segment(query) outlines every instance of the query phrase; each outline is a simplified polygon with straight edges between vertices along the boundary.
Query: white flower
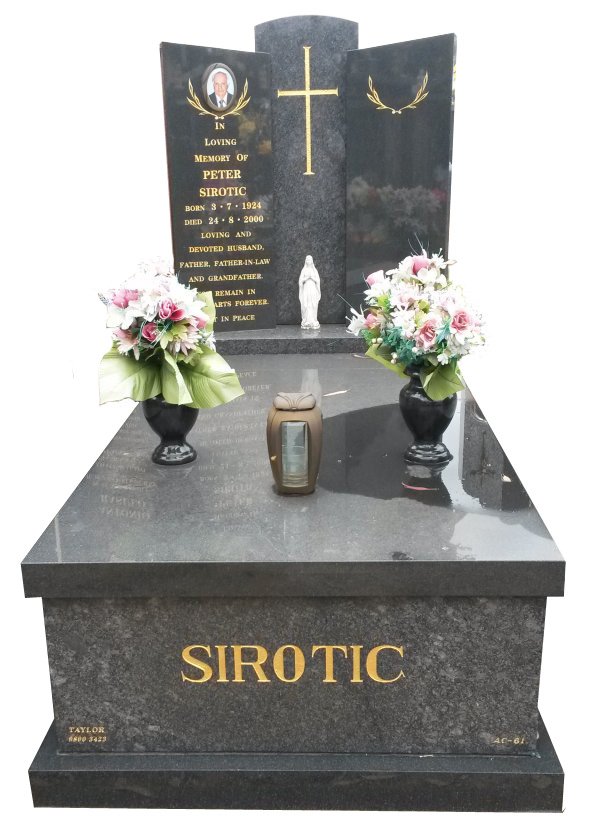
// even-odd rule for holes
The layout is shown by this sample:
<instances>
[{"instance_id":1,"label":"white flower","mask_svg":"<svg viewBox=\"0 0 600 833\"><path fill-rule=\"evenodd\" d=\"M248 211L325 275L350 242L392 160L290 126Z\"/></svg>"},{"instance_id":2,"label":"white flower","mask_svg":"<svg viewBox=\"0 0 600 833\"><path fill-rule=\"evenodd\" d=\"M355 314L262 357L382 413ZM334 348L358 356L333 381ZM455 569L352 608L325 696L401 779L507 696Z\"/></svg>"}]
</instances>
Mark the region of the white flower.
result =
<instances>
[{"instance_id":1,"label":"white flower","mask_svg":"<svg viewBox=\"0 0 600 833\"><path fill-rule=\"evenodd\" d=\"M379 297L389 294L392 284L390 279L386 277L382 277L382 279L372 284L365 292L365 296L367 300L373 300Z\"/></svg>"},{"instance_id":2,"label":"white flower","mask_svg":"<svg viewBox=\"0 0 600 833\"><path fill-rule=\"evenodd\" d=\"M349 322L347 329L348 332L356 336L360 335L360 330L364 329L366 325L366 320L363 314L358 312L351 307L352 318L346 318Z\"/></svg>"}]
</instances>

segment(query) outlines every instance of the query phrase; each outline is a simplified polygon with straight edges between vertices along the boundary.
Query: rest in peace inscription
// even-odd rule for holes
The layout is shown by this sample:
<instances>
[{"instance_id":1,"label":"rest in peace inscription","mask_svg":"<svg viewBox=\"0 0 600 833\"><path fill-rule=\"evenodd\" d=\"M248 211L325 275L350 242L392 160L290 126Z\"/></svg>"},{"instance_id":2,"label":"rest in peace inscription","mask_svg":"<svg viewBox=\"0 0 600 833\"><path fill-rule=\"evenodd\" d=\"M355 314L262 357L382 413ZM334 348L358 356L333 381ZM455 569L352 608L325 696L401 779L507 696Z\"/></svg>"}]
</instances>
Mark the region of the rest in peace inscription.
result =
<instances>
[{"instance_id":1,"label":"rest in peace inscription","mask_svg":"<svg viewBox=\"0 0 600 833\"><path fill-rule=\"evenodd\" d=\"M161 50L174 260L180 280L203 291L212 291L217 310L216 329L255 329L275 326L274 282L272 271L272 201L270 79L267 56L183 45L162 43Z\"/></svg>"}]
</instances>

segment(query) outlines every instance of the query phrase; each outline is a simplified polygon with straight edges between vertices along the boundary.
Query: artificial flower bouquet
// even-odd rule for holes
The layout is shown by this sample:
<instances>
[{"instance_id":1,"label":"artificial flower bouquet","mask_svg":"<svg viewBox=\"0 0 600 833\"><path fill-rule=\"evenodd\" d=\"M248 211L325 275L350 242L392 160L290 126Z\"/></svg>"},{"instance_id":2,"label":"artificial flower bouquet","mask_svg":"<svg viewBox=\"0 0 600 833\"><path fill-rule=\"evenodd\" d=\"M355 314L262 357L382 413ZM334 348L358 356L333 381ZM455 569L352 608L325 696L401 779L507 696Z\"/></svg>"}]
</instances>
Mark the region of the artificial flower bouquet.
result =
<instances>
[{"instance_id":1,"label":"artificial flower bouquet","mask_svg":"<svg viewBox=\"0 0 600 833\"><path fill-rule=\"evenodd\" d=\"M481 316L467 305L461 288L453 284L443 272L452 261L444 261L440 253L430 257L424 250L421 255L405 257L396 269L375 272L366 278L367 287L365 294L367 313L351 309L348 330L354 334L362 336L368 349L365 354L404 377L406 367L419 369L424 390L431 400L441 400L464 388L458 369L458 360L484 341Z\"/></svg>"},{"instance_id":2,"label":"artificial flower bouquet","mask_svg":"<svg viewBox=\"0 0 600 833\"><path fill-rule=\"evenodd\" d=\"M140 402L161 395L167 403L199 408L210 408L226 403L244 394L235 372L216 351L213 330L215 310L211 292L201 293L180 283L170 266L163 260L140 264L136 272L118 288L99 295L107 309L107 327L112 328L113 346L101 360L99 378L101 403L129 398Z\"/></svg>"}]
</instances>

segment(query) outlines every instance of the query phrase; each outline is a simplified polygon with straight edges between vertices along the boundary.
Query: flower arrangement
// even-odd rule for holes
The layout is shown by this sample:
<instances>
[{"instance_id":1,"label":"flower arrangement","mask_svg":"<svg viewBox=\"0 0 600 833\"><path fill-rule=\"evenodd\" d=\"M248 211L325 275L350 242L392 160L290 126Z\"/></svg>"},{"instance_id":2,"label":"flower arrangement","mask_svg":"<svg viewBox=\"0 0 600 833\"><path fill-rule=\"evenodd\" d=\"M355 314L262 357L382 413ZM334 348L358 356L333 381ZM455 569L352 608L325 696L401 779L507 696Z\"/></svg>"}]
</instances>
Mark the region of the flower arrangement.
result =
<instances>
[{"instance_id":1,"label":"flower arrangement","mask_svg":"<svg viewBox=\"0 0 600 833\"><path fill-rule=\"evenodd\" d=\"M244 393L235 373L216 351L213 330L215 311L211 292L200 293L180 283L170 266L162 260L139 264L137 271L118 288L99 294L107 309L107 327L112 328L113 346L101 360L99 378L101 403L129 398L139 402L160 395L169 403L197 408L211 408L230 401Z\"/></svg>"},{"instance_id":2,"label":"flower arrangement","mask_svg":"<svg viewBox=\"0 0 600 833\"><path fill-rule=\"evenodd\" d=\"M351 309L348 330L354 334L362 336L368 348L366 354L400 375L406 375L404 371L408 366L419 369L424 390L430 399L441 400L464 388L458 369L458 360L484 341L481 316L467 305L461 288L452 284L443 271L452 262L443 260L441 253L430 256L423 250L422 254L407 257L393 270L375 272L366 278L367 287L365 296L368 314Z\"/></svg>"}]
</instances>

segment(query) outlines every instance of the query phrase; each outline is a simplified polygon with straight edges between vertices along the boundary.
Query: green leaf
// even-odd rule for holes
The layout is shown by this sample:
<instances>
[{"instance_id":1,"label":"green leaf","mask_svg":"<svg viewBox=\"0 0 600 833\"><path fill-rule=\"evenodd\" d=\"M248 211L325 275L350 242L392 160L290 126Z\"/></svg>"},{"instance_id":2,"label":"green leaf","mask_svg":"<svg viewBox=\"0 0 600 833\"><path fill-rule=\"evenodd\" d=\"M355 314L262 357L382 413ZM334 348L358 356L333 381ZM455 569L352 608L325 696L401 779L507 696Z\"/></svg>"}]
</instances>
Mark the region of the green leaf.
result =
<instances>
[{"instance_id":1,"label":"green leaf","mask_svg":"<svg viewBox=\"0 0 600 833\"><path fill-rule=\"evenodd\" d=\"M132 357L120 354L116 348L112 348L101 360L99 374L100 404L112 401L118 401L126 398L130 398L136 401L142 401L157 395L161 393L161 385L159 369L156 364L136 360Z\"/></svg>"},{"instance_id":2,"label":"green leaf","mask_svg":"<svg viewBox=\"0 0 600 833\"><path fill-rule=\"evenodd\" d=\"M202 331L209 333L213 331L215 318L216 314L216 310L213 299L212 292L208 291L209 292L198 292L196 296L198 300L204 301L205 305L203 311L206 315L210 316L210 320L206 324Z\"/></svg>"},{"instance_id":3,"label":"green leaf","mask_svg":"<svg viewBox=\"0 0 600 833\"><path fill-rule=\"evenodd\" d=\"M401 377L405 377L404 368L406 366L401 363L391 364L391 349L384 344L372 344L366 352L366 356L378 362L388 369L391 370Z\"/></svg>"},{"instance_id":4,"label":"green leaf","mask_svg":"<svg viewBox=\"0 0 600 833\"><path fill-rule=\"evenodd\" d=\"M191 406L199 408L211 408L228 402L244 394L243 390L235 372L219 354L203 346L189 364L180 364L180 370L192 398Z\"/></svg>"},{"instance_id":5,"label":"green leaf","mask_svg":"<svg viewBox=\"0 0 600 833\"><path fill-rule=\"evenodd\" d=\"M193 403L193 398L189 391L184 378L175 359L169 352L165 351L161 368L161 374L162 394L166 402L180 405L184 404L189 405Z\"/></svg>"},{"instance_id":6,"label":"green leaf","mask_svg":"<svg viewBox=\"0 0 600 833\"><path fill-rule=\"evenodd\" d=\"M451 362L447 365L438 365L432 372L427 375L422 374L422 380L423 386L429 398L438 401L443 399L463 389L464 387L458 374L456 366L456 362Z\"/></svg>"}]
</instances>

